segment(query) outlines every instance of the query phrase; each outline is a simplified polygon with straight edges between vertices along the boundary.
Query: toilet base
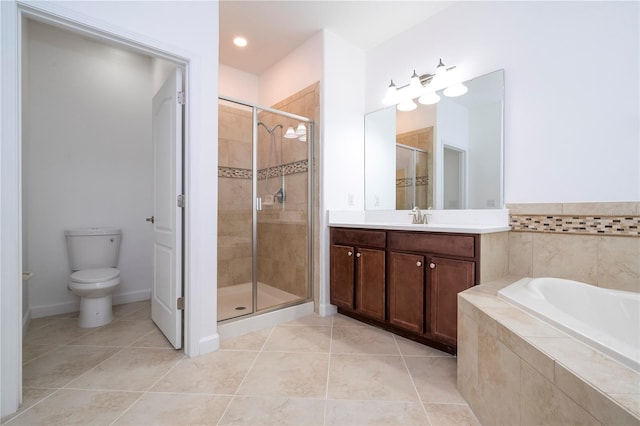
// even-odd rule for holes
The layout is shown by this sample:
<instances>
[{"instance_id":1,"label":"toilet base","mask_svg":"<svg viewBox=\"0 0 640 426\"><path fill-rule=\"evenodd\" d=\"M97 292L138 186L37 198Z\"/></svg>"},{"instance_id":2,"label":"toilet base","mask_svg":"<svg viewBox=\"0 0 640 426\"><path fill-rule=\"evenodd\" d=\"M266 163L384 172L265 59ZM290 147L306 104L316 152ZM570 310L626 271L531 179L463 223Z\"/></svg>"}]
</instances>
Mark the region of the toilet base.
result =
<instances>
[{"instance_id":1,"label":"toilet base","mask_svg":"<svg viewBox=\"0 0 640 426\"><path fill-rule=\"evenodd\" d=\"M82 328L92 328L102 326L108 324L113 321L112 306L112 295L95 298L85 297L81 297L80 304L80 309L79 313L78 326Z\"/></svg>"}]
</instances>

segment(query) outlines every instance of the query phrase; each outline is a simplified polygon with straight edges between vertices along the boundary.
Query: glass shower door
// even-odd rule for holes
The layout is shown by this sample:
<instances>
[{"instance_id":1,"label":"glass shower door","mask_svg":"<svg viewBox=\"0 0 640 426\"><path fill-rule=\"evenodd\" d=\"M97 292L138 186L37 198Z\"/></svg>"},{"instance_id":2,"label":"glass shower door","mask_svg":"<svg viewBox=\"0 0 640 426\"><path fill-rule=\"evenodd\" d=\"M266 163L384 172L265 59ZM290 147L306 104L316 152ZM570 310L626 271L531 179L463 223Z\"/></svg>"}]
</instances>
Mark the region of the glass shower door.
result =
<instances>
[{"instance_id":1,"label":"glass shower door","mask_svg":"<svg viewBox=\"0 0 640 426\"><path fill-rule=\"evenodd\" d=\"M219 100L219 123L218 214L218 321L225 320L253 313L253 241L253 138L253 109L245 105Z\"/></svg>"}]
</instances>

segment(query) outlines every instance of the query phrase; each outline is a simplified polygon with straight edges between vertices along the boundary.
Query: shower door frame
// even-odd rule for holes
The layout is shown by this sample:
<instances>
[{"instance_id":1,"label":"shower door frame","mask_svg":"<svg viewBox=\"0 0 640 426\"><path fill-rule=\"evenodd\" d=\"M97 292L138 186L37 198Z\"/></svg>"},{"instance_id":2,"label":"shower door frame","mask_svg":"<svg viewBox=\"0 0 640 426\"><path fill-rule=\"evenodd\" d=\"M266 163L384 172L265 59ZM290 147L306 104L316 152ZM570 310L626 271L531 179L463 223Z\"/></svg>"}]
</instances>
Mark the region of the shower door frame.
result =
<instances>
[{"instance_id":1,"label":"shower door frame","mask_svg":"<svg viewBox=\"0 0 640 426\"><path fill-rule=\"evenodd\" d=\"M252 246L252 311L248 314L236 316L218 321L218 325L274 311L312 301L313 297L313 230L314 170L313 151L315 138L314 133L315 129L313 120L309 118L227 96L219 96L218 99L251 108L252 114ZM269 307L258 311L258 209L259 205L258 194L258 110L267 112L299 121L308 124L307 141L307 160L308 164L307 171L308 176L307 213L307 243L308 257L306 298Z\"/></svg>"}]
</instances>

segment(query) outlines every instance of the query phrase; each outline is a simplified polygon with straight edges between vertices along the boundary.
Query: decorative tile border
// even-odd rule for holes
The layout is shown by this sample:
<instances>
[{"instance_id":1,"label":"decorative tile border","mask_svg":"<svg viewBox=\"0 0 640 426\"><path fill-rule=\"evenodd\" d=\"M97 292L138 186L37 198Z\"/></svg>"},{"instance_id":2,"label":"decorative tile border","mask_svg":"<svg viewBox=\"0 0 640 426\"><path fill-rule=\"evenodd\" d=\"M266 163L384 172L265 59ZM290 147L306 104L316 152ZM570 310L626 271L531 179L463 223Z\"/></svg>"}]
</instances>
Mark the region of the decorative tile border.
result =
<instances>
[{"instance_id":1,"label":"decorative tile border","mask_svg":"<svg viewBox=\"0 0 640 426\"><path fill-rule=\"evenodd\" d=\"M631 236L640 237L640 216L598 216L594 215L586 216L570 215L572 216L558 215L515 215L511 214L509 220L512 231L521 232L535 232L577 234L604 235Z\"/></svg>"},{"instance_id":2,"label":"decorative tile border","mask_svg":"<svg viewBox=\"0 0 640 426\"><path fill-rule=\"evenodd\" d=\"M285 164L281 166L267 168L258 171L258 179L263 180L269 177L278 177L281 173L285 176L300 173L308 172L308 159L295 162ZM218 167L218 177L241 179L252 179L252 170L248 169L227 167Z\"/></svg>"},{"instance_id":3,"label":"decorative tile border","mask_svg":"<svg viewBox=\"0 0 640 426\"><path fill-rule=\"evenodd\" d=\"M396 180L396 187L404 187L411 186L413 183L413 178L399 178L397 179ZM417 177L416 178L416 185L420 186L421 185L427 185L428 183L428 177L426 176L419 176Z\"/></svg>"}]
</instances>

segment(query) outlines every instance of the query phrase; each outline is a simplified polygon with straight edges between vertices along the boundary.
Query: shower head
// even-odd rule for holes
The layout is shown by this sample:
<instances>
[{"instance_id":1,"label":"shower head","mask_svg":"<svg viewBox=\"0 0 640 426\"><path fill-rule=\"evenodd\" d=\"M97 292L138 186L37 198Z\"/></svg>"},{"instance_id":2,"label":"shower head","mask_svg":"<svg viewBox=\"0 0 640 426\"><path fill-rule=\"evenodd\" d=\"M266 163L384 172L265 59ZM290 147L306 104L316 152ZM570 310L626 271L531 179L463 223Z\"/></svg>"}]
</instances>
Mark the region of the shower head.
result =
<instances>
[{"instance_id":1,"label":"shower head","mask_svg":"<svg viewBox=\"0 0 640 426\"><path fill-rule=\"evenodd\" d=\"M269 128L266 124L260 121L259 120L258 125L262 125L267 131L270 135L274 135L275 130L278 128L283 129L283 125L282 124L278 124L273 127L274 128Z\"/></svg>"}]
</instances>

